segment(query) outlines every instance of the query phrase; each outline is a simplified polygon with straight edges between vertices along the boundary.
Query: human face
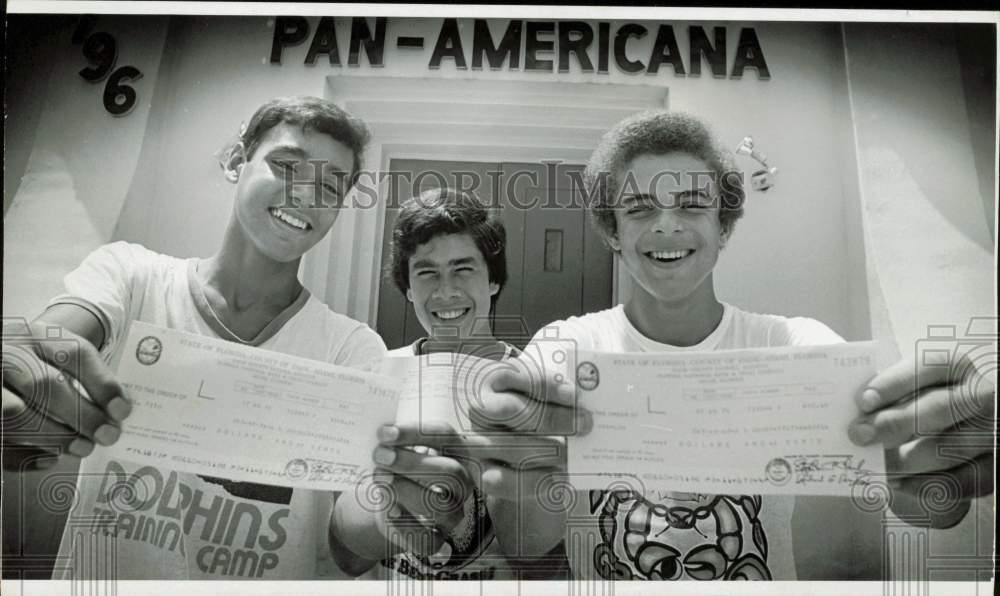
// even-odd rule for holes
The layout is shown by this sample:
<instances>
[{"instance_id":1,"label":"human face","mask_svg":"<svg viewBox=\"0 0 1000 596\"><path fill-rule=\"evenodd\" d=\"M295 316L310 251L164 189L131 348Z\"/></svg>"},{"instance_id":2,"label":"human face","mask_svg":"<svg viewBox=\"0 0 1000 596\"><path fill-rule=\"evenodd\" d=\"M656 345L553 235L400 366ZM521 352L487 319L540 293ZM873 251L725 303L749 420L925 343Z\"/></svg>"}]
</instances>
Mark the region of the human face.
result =
<instances>
[{"instance_id":1,"label":"human face","mask_svg":"<svg viewBox=\"0 0 1000 596\"><path fill-rule=\"evenodd\" d=\"M241 152L236 152L227 165L227 179L237 185L235 215L244 234L263 255L278 262L295 261L325 236L335 221L348 187L347 181L353 166L354 154L349 147L327 135L299 125L282 123L266 131L250 160Z\"/></svg>"},{"instance_id":2,"label":"human face","mask_svg":"<svg viewBox=\"0 0 1000 596\"><path fill-rule=\"evenodd\" d=\"M410 286L406 294L408 300L412 302L418 319L425 330L433 337L438 337L443 329L453 330L457 327L459 339L472 337L477 321L486 321L489 314L491 297L499 291L499 285L490 281L487 265L483 256L473 240L468 234L447 234L437 236L417 247L409 262L409 278Z\"/></svg>"},{"instance_id":3,"label":"human face","mask_svg":"<svg viewBox=\"0 0 1000 596\"><path fill-rule=\"evenodd\" d=\"M641 290L657 301L672 303L683 302L710 295L714 299L712 272L726 238L719 220L718 185L706 163L686 153L671 153L662 155L639 155L625 167L620 203L615 210L617 233L610 241L613 248L620 252L623 263Z\"/></svg>"}]
</instances>

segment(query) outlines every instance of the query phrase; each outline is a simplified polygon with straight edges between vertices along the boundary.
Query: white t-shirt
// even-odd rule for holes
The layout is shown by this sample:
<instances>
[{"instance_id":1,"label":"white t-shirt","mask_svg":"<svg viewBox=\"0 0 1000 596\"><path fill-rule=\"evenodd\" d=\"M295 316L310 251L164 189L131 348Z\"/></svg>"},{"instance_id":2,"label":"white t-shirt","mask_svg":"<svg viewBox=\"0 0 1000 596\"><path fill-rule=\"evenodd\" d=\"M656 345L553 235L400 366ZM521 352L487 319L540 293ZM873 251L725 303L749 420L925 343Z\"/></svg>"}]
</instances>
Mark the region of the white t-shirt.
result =
<instances>
[{"instance_id":1,"label":"white t-shirt","mask_svg":"<svg viewBox=\"0 0 1000 596\"><path fill-rule=\"evenodd\" d=\"M74 503L63 534L59 556L72 564L57 567L56 576L65 579L308 579L342 576L328 552L326 534L333 493L236 482L136 464L116 458L102 457L99 452L82 460ZM64 279L67 294L56 298L50 304L69 303L85 307L101 321L106 339L101 352L109 362L115 362L129 321L140 321L212 337L227 335L206 309L205 296L195 274L197 259L181 259L159 254L134 244L118 242L97 249ZM249 343L264 349L356 368L369 368L386 352L381 338L364 324L333 312L304 290L300 297Z\"/></svg>"},{"instance_id":2,"label":"white t-shirt","mask_svg":"<svg viewBox=\"0 0 1000 596\"><path fill-rule=\"evenodd\" d=\"M672 492L638 495L631 491L592 491L578 493L568 517L566 543L574 579L760 579L795 580L791 527L794 496L714 495ZM659 343L641 334L629 321L621 305L602 311L555 322L538 332L529 347L543 352L547 346L560 345L549 338L575 340L578 349L608 352L650 352L695 351L834 344L845 340L817 320L750 313L724 303L724 312L718 327L700 343L686 348Z\"/></svg>"}]
</instances>

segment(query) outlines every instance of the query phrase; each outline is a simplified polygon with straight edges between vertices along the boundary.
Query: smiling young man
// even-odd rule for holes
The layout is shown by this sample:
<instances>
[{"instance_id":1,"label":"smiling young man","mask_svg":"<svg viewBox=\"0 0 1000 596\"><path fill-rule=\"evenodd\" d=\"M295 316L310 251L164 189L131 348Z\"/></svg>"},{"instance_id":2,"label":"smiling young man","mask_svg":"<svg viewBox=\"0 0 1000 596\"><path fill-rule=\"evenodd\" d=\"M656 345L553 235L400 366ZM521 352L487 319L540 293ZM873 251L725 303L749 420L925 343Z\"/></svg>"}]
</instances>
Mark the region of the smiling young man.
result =
<instances>
[{"instance_id":1,"label":"smiling young man","mask_svg":"<svg viewBox=\"0 0 1000 596\"><path fill-rule=\"evenodd\" d=\"M348 496L337 500L331 545L339 563L359 573L378 563L379 577L403 576L419 579L540 579L567 576L561 544L546 544L540 556L521 556L532 549L526 528L536 519L551 519L532 502L492 493L475 474L491 464L510 470L516 450L504 449L513 442L524 452L526 445L519 437L486 437L448 427L434 433L422 432L411 420L381 429L375 460L380 469L392 474L397 501L389 519L379 520ZM440 352L463 353L500 361L518 356L520 350L492 336L491 316L506 279L505 226L472 195L452 189L431 189L403 204L392 234L391 274L395 284L413 306L416 315L428 336L389 352L387 356L416 356ZM387 544L388 534L401 535L399 528L414 528L415 514L430 524L425 535L429 550ZM435 499L429 488L437 481L464 487L451 493L448 505L433 511L425 504ZM473 447L470 458L443 457L442 451Z\"/></svg>"},{"instance_id":2,"label":"smiling young man","mask_svg":"<svg viewBox=\"0 0 1000 596\"><path fill-rule=\"evenodd\" d=\"M604 137L586 169L587 186L595 190L590 213L610 248L617 252L633 283L633 294L624 305L554 323L560 338L576 340L578 348L610 352L660 352L835 343L843 340L819 321L751 313L717 300L712 271L743 210L743 188L729 156L719 148L700 121L678 114L659 112L645 114L622 122ZM792 499L739 495L713 495L682 493L640 494L617 491L592 491L577 498L577 507L569 514L576 528L594 533L595 550L581 558L588 564L574 569L574 576L625 579L762 579L795 577L791 543ZM594 519L589 530L580 520Z\"/></svg>"},{"instance_id":3,"label":"smiling young man","mask_svg":"<svg viewBox=\"0 0 1000 596\"><path fill-rule=\"evenodd\" d=\"M506 234L503 224L472 195L446 188L426 191L403 205L393 230L391 271L394 283L412 305L418 320L428 335L407 346L390 351L388 355L418 355L435 351L475 351L499 359L512 356L517 349L492 337L491 316L507 277L505 252Z\"/></svg>"},{"instance_id":4,"label":"smiling young man","mask_svg":"<svg viewBox=\"0 0 1000 596\"><path fill-rule=\"evenodd\" d=\"M673 352L832 344L844 340L818 320L752 313L717 299L712 271L743 212L742 176L702 122L685 114L657 111L636 115L621 122L603 137L585 171L591 216L611 249L617 252L632 281L633 293L625 304L551 324L532 343L544 353L554 332L562 340L574 340L580 349L608 352ZM568 518L573 532L583 532L582 544L596 544L591 552L571 555L575 579L871 579L880 577L880 517L862 513L849 499L665 492L641 494L629 491L594 491L577 497ZM878 374L857 398L860 416L844 434L860 444L882 441L888 450L913 439L916 407L945 436L956 429L946 386L972 382L965 378L946 378L906 361ZM958 522L968 509L968 499L991 489L975 475L991 452L945 460L935 455L932 442L919 438L906 449L887 451L893 510L929 519L931 525L943 528ZM945 505L929 513L913 498L947 470L958 490L948 493ZM987 382L973 390L981 410L988 410L993 402Z\"/></svg>"},{"instance_id":5,"label":"smiling young man","mask_svg":"<svg viewBox=\"0 0 1000 596\"><path fill-rule=\"evenodd\" d=\"M234 206L219 251L207 258L178 258L156 253L136 244L116 242L97 249L65 278L66 294L54 299L28 331L39 341L33 346L4 344L4 423L30 408L44 415L38 436L20 444L5 444L4 465L17 470L24 465L51 466L61 454L82 457L75 501L61 541L60 560L76 562L55 572L62 578L173 579L313 579L326 552L326 531L317 518L330 496L321 492L253 484L176 472L166 467L138 466L121 459L89 455L95 444L114 444L130 410L127 392L116 381L107 363L118 357L130 321L139 321L344 366L367 367L385 353L384 343L368 326L332 312L303 287L297 277L301 257L328 233L361 168L360 157L369 136L365 125L329 102L311 97L286 97L262 104L220 160L226 180L235 186ZM63 339L76 339L77 358L61 358L45 346L55 327ZM92 400L60 380L62 367L73 373L72 362L78 362L78 379ZM67 437L62 444L51 438L55 432ZM29 369L46 373L32 378ZM24 455L19 463L8 454Z\"/></svg>"}]
</instances>

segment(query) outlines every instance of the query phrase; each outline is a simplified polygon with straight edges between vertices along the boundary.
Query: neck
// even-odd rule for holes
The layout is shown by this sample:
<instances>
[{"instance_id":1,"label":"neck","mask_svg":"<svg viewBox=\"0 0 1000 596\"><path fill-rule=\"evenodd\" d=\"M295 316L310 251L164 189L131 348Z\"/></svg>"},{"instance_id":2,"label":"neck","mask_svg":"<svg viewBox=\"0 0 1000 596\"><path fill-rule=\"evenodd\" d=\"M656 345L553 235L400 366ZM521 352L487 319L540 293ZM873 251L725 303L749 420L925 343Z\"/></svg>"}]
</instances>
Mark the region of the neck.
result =
<instances>
[{"instance_id":1,"label":"neck","mask_svg":"<svg viewBox=\"0 0 1000 596\"><path fill-rule=\"evenodd\" d=\"M710 275L693 294L677 300L663 300L653 296L636 283L634 293L625 306L625 314L638 331L654 341L680 347L687 347L695 345L707 338L720 324L724 309L715 296L712 280Z\"/></svg>"},{"instance_id":2,"label":"neck","mask_svg":"<svg viewBox=\"0 0 1000 596\"><path fill-rule=\"evenodd\" d=\"M245 235L235 218L235 213L231 218L224 237L223 244L218 252L201 263L199 270L202 281L221 296L231 310L240 311L267 304L286 306L292 303L300 294L302 287L297 277L300 259L288 262L278 262L261 253Z\"/></svg>"}]
</instances>

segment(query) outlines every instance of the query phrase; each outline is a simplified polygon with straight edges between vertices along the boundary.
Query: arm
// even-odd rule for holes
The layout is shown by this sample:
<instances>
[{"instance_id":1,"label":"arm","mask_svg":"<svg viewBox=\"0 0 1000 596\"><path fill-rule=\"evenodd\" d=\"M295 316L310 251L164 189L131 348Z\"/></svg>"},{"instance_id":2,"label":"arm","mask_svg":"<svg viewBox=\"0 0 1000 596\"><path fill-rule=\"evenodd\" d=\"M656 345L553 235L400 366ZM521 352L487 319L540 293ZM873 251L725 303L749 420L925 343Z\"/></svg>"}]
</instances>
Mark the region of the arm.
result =
<instances>
[{"instance_id":1,"label":"arm","mask_svg":"<svg viewBox=\"0 0 1000 596\"><path fill-rule=\"evenodd\" d=\"M104 341L104 332L99 320L88 309L72 304L55 304L32 323L16 322L5 324L3 340L3 412L5 457L3 464L5 469L18 470L52 466L61 455L84 457L92 451L95 444L111 445L118 439L118 424L130 413L130 407L113 375L99 354L97 346ZM45 417L29 431L18 429L17 419L29 411L45 412ZM80 385L91 399L85 399L77 389Z\"/></svg>"},{"instance_id":2,"label":"arm","mask_svg":"<svg viewBox=\"0 0 1000 596\"><path fill-rule=\"evenodd\" d=\"M555 373L540 379L532 379L530 372L535 368L518 366L508 360L492 379L492 392L478 404L473 402L470 417L476 426L490 430L490 435L469 438L481 444L475 451L483 466L482 479L483 492L491 497L491 511L501 549L514 567L536 579L568 577L563 548L567 512L559 508L557 496L566 473L565 440L547 433L574 430L581 433L589 432L592 425L590 414L583 409L575 407L575 390L569 385L558 382ZM527 421L522 414L526 408L538 413ZM512 421L512 426L499 421Z\"/></svg>"},{"instance_id":3,"label":"arm","mask_svg":"<svg viewBox=\"0 0 1000 596\"><path fill-rule=\"evenodd\" d=\"M520 501L513 499L489 499L488 505L496 524L496 534L502 551L512 567L518 570L520 579L540 580L545 579L569 579L568 567L563 546L566 518L565 512L553 513L541 507L537 500Z\"/></svg>"},{"instance_id":4,"label":"arm","mask_svg":"<svg viewBox=\"0 0 1000 596\"><path fill-rule=\"evenodd\" d=\"M385 538L378 526L376 514L360 506L357 500L349 495L342 493L337 496L328 529L328 540L333 559L342 570L351 575L356 576L360 575L372 567L380 560L393 556L402 550Z\"/></svg>"},{"instance_id":5,"label":"arm","mask_svg":"<svg viewBox=\"0 0 1000 596\"><path fill-rule=\"evenodd\" d=\"M366 491L387 490L390 507L366 506L359 495L340 495L335 503L329 526L328 540L335 560L344 572L357 576L372 567L375 563L404 551L414 552L419 556L429 556L441 549L444 534L463 519L463 504L472 493L472 483L464 466L454 458L438 455L446 446L454 447L462 441L449 425L424 422L422 426L403 424L382 427L379 432L380 443L373 456L377 469L373 480L382 486L363 487Z\"/></svg>"}]
</instances>

